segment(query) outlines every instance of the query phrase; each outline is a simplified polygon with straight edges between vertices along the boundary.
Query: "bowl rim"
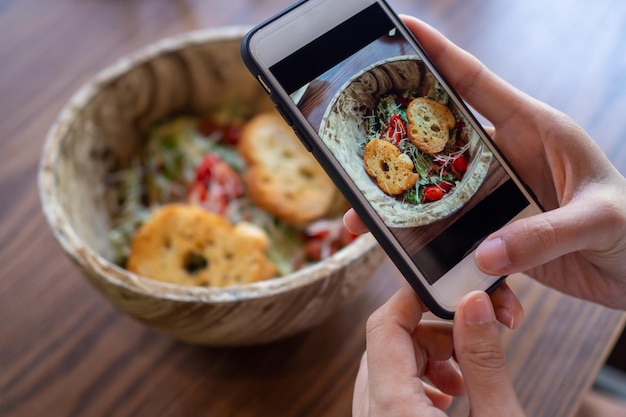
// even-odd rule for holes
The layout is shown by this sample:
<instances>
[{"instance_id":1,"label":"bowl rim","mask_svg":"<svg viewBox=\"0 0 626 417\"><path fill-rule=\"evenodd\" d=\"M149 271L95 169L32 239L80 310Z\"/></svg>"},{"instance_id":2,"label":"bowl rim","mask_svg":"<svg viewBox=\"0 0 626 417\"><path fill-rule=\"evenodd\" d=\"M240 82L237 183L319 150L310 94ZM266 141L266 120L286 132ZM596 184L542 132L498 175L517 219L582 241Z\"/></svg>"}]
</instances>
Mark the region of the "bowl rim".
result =
<instances>
[{"instance_id":1,"label":"bowl rim","mask_svg":"<svg viewBox=\"0 0 626 417\"><path fill-rule=\"evenodd\" d=\"M469 140L478 143L476 150L478 154L472 156L467 173L451 193L441 200L420 205L419 209L408 204L396 202L379 189L372 187L383 201L373 201L372 205L388 227L402 229L428 226L449 217L461 209L472 197L481 186L485 178L492 158L492 153L484 146L477 133ZM365 67L353 75L341 85L333 95L323 114L318 131L320 138L329 147L334 145L328 143L329 120L337 104L351 86L362 77L373 70L387 65L405 61L424 61L419 55L408 54L381 59ZM363 170L358 177L354 179L358 187L364 192L360 184L369 184L373 181ZM407 213L391 213L384 207L391 203ZM455 119L462 118L466 125L471 126L464 113L455 114ZM452 100L452 104L456 107L459 105Z\"/></svg>"},{"instance_id":2,"label":"bowl rim","mask_svg":"<svg viewBox=\"0 0 626 417\"><path fill-rule=\"evenodd\" d=\"M59 112L46 134L39 162L37 179L40 204L45 218L55 238L66 254L86 272L92 271L100 279L112 285L143 295L176 301L208 303L223 303L271 297L284 292L313 284L330 276L330 270L341 270L358 259L361 255L374 249L378 244L369 233L363 235L327 259L305 267L285 276L243 285L224 287L202 287L186 286L158 281L135 274L106 259L87 246L71 226L57 198L56 163L59 158L61 145L84 106L98 96L102 88L129 70L150 60L173 51L210 42L222 42L241 40L250 27L237 25L202 29L164 38L120 58L111 65L103 68L81 85Z\"/></svg>"}]
</instances>

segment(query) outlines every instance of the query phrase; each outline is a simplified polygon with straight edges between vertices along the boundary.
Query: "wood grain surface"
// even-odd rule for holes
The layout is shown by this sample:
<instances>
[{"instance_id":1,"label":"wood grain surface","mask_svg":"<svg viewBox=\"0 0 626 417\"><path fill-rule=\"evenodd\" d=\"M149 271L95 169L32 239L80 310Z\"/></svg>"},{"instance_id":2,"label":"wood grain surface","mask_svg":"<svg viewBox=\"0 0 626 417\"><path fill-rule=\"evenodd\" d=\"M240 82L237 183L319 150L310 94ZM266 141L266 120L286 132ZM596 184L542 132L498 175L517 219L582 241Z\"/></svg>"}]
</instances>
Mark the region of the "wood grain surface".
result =
<instances>
[{"instance_id":1,"label":"wood grain surface","mask_svg":"<svg viewBox=\"0 0 626 417\"><path fill-rule=\"evenodd\" d=\"M36 171L44 136L61 107L86 79L118 58L163 37L190 30L221 25L257 23L291 3L286 0L234 0L227 2L207 0L61 0L45 2L37 0L0 0L0 416L346 416L350 415L353 382L364 347L364 327L367 316L404 282L390 263L383 264L362 295L345 306L316 329L271 345L237 349L206 349L175 342L124 316L103 299L64 255L52 237L40 211L36 185ZM515 86L571 115L592 135L622 173L626 172L626 53L626 4L617 0L592 2L564 0L544 1L449 0L429 1L391 0L398 11L422 17L479 58ZM543 287L520 275L511 280L528 313L524 326L515 332L503 331L508 363L519 396L528 416L571 417L624 324L624 314L570 298ZM452 416L468 415L462 399L449 411Z\"/></svg>"}]
</instances>

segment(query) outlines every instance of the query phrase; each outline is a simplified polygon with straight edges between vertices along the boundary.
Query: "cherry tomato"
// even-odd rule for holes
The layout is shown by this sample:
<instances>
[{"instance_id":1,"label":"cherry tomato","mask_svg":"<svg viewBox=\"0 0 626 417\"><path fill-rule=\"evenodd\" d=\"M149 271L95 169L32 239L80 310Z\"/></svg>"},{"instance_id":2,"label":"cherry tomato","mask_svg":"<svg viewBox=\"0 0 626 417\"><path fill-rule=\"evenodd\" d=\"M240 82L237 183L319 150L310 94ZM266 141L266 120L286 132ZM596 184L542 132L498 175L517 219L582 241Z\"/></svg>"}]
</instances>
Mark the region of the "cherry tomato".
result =
<instances>
[{"instance_id":1,"label":"cherry tomato","mask_svg":"<svg viewBox=\"0 0 626 417\"><path fill-rule=\"evenodd\" d=\"M425 200L431 202L439 200L443 197L444 193L444 191L440 188L436 186L428 186L426 187L425 187L423 195Z\"/></svg>"},{"instance_id":2,"label":"cherry tomato","mask_svg":"<svg viewBox=\"0 0 626 417\"><path fill-rule=\"evenodd\" d=\"M216 154L208 153L202 160L196 169L196 181L201 182L207 182L211 176L214 168L216 164L221 160Z\"/></svg>"},{"instance_id":3,"label":"cherry tomato","mask_svg":"<svg viewBox=\"0 0 626 417\"><path fill-rule=\"evenodd\" d=\"M396 146L399 146L400 142L407 134L407 130L405 125L401 118L398 114L394 114L390 120L388 129L387 133L387 137L390 142Z\"/></svg>"},{"instance_id":4,"label":"cherry tomato","mask_svg":"<svg viewBox=\"0 0 626 417\"><path fill-rule=\"evenodd\" d=\"M467 159L464 155L460 155L455 159L453 160L452 164L455 170L460 173L462 174L466 172L467 171L468 163Z\"/></svg>"},{"instance_id":5,"label":"cherry tomato","mask_svg":"<svg viewBox=\"0 0 626 417\"><path fill-rule=\"evenodd\" d=\"M408 106L413 99L414 98L401 96L396 96L395 100L394 100L396 104L400 105L404 107L408 107Z\"/></svg>"},{"instance_id":6,"label":"cherry tomato","mask_svg":"<svg viewBox=\"0 0 626 417\"><path fill-rule=\"evenodd\" d=\"M446 193L450 191L453 187L455 185L447 181L443 181L439 183L438 186L440 188Z\"/></svg>"},{"instance_id":7,"label":"cherry tomato","mask_svg":"<svg viewBox=\"0 0 626 417\"><path fill-rule=\"evenodd\" d=\"M244 190L242 182L238 174L232 167L222 160L218 160L213 166L209 185L211 188L218 187L222 190L224 195L229 199L235 199L243 194Z\"/></svg>"},{"instance_id":8,"label":"cherry tomato","mask_svg":"<svg viewBox=\"0 0 626 417\"><path fill-rule=\"evenodd\" d=\"M203 120L198 123L197 128L198 130L203 136L208 137L216 133L219 135L219 141L227 145L234 146L238 144L242 131L242 126L238 125L222 126L210 120Z\"/></svg>"},{"instance_id":9,"label":"cherry tomato","mask_svg":"<svg viewBox=\"0 0 626 417\"><path fill-rule=\"evenodd\" d=\"M190 202L202 202L206 199L207 195L207 188L205 184L201 182L194 182L191 186L188 193L187 197Z\"/></svg>"},{"instance_id":10,"label":"cherry tomato","mask_svg":"<svg viewBox=\"0 0 626 417\"><path fill-rule=\"evenodd\" d=\"M314 261L319 261L322 255L321 252L322 252L323 240L319 239L311 239L306 242L304 248L307 259Z\"/></svg>"},{"instance_id":11,"label":"cherry tomato","mask_svg":"<svg viewBox=\"0 0 626 417\"><path fill-rule=\"evenodd\" d=\"M237 145L241 137L242 129L240 126L231 126L224 129L223 138L223 142L229 145L233 146Z\"/></svg>"}]
</instances>

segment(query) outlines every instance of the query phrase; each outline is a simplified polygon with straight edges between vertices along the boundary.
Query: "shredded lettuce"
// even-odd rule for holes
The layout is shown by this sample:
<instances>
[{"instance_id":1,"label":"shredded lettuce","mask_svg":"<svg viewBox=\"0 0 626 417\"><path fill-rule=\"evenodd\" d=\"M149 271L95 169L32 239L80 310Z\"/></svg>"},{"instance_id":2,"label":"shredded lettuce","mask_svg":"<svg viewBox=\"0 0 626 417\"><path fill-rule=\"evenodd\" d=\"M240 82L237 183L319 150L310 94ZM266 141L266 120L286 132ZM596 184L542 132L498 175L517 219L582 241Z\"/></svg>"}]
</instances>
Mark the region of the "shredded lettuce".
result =
<instances>
[{"instance_id":1,"label":"shredded lettuce","mask_svg":"<svg viewBox=\"0 0 626 417\"><path fill-rule=\"evenodd\" d=\"M109 237L113 250L114 261L121 265L126 263L126 260L130 254L130 247L135 231L150 217L150 210L145 207L142 203L142 175L139 166L134 166L126 170L117 173L117 178L119 181L120 192L123 198L119 208L116 227L109 232Z\"/></svg>"},{"instance_id":2,"label":"shredded lettuce","mask_svg":"<svg viewBox=\"0 0 626 417\"><path fill-rule=\"evenodd\" d=\"M402 138L397 146L399 150L408 156L413 163L415 172L419 174L419 179L414 187L404 192L402 196L402 201L414 204L421 204L425 186L438 185L445 181L452 187L456 186L458 179L450 171L451 163L462 154L468 155L469 147L466 140L464 124L460 121L455 128L450 131L450 138L443 152L436 155L431 155L423 153L409 141L407 137ZM367 124L367 142L360 145L363 149L369 141L375 138L384 139L393 116L398 114L407 127L408 123L406 112L406 104L416 97L416 91L408 90L398 94L389 94L381 98L378 105L371 114L364 116ZM428 92L427 97L447 105L450 95L438 84Z\"/></svg>"}]
</instances>

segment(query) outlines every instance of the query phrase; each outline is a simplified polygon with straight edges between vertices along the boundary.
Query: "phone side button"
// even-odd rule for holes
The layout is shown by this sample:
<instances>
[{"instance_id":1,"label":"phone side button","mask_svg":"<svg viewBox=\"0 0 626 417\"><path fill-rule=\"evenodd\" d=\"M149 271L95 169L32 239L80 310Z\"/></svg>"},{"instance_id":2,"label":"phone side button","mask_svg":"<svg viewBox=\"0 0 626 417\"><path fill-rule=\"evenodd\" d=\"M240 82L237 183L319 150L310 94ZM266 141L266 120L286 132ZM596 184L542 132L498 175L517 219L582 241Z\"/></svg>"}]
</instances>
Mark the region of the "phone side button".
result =
<instances>
[{"instance_id":1,"label":"phone side button","mask_svg":"<svg viewBox=\"0 0 626 417\"><path fill-rule=\"evenodd\" d=\"M300 140L301 142L308 152L312 152L312 147L310 143L306 137L296 128L293 128L294 131L296 135Z\"/></svg>"},{"instance_id":2,"label":"phone side button","mask_svg":"<svg viewBox=\"0 0 626 417\"><path fill-rule=\"evenodd\" d=\"M293 126L293 122L291 118L283 111L282 107L278 104L276 104L275 107L280 114L287 123L291 126Z\"/></svg>"},{"instance_id":3,"label":"phone side button","mask_svg":"<svg viewBox=\"0 0 626 417\"><path fill-rule=\"evenodd\" d=\"M266 94L271 94L271 90L268 85L260 74L256 76L256 77L258 81L266 92L268 93Z\"/></svg>"}]
</instances>

